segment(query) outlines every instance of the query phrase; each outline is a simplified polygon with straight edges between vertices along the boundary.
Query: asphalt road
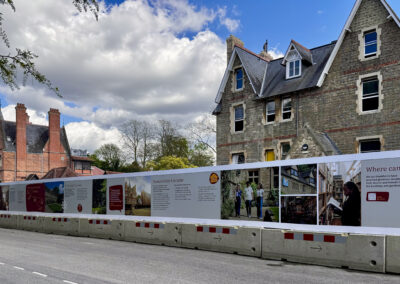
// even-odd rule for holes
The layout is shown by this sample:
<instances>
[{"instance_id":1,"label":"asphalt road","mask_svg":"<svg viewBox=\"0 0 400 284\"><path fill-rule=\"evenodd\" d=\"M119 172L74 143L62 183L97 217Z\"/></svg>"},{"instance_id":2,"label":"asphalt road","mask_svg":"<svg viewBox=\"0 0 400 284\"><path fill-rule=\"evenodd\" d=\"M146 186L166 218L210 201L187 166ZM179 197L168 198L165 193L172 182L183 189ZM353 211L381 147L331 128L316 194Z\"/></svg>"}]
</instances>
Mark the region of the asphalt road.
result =
<instances>
[{"instance_id":1,"label":"asphalt road","mask_svg":"<svg viewBox=\"0 0 400 284\"><path fill-rule=\"evenodd\" d=\"M194 250L107 240L50 235L23 231L0 229L0 283L70 283L166 283L351 283L400 283L400 275L390 275L369 273L307 265L302 265L276 261L269 261L251 257Z\"/></svg>"}]
</instances>

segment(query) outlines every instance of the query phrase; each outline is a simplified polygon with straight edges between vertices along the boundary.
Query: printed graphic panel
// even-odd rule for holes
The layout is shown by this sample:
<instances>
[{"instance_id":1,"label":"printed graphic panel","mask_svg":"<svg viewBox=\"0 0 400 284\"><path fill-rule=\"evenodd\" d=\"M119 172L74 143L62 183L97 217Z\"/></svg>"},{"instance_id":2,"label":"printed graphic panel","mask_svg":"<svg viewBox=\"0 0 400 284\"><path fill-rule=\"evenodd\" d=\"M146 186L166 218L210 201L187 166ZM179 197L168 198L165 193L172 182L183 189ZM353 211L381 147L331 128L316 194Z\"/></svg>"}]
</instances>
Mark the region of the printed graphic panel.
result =
<instances>
[{"instance_id":1,"label":"printed graphic panel","mask_svg":"<svg viewBox=\"0 0 400 284\"><path fill-rule=\"evenodd\" d=\"M308 224L312 224L317 225L317 202L315 196L281 196L281 222L285 223Z\"/></svg>"},{"instance_id":2,"label":"printed graphic panel","mask_svg":"<svg viewBox=\"0 0 400 284\"><path fill-rule=\"evenodd\" d=\"M30 184L26 185L26 211L31 212L45 212L46 205L45 202L45 185L42 183L38 184Z\"/></svg>"},{"instance_id":3,"label":"printed graphic panel","mask_svg":"<svg viewBox=\"0 0 400 284\"><path fill-rule=\"evenodd\" d=\"M44 183L45 193L45 197L46 203L45 208L45 212L54 213L63 213L64 209L63 207L64 199L64 182L62 181L58 181L56 182L50 182Z\"/></svg>"},{"instance_id":4,"label":"printed graphic panel","mask_svg":"<svg viewBox=\"0 0 400 284\"><path fill-rule=\"evenodd\" d=\"M78 180L74 181L66 181L64 187L64 213L73 213L92 214L92 193L93 189L92 184L92 180Z\"/></svg>"},{"instance_id":5,"label":"printed graphic panel","mask_svg":"<svg viewBox=\"0 0 400 284\"><path fill-rule=\"evenodd\" d=\"M363 185L361 193L362 199L362 222L363 226L384 227L400 227L399 207L400 205L400 158L395 159L375 160L366 160L361 162L362 184Z\"/></svg>"},{"instance_id":6,"label":"printed graphic panel","mask_svg":"<svg viewBox=\"0 0 400 284\"><path fill-rule=\"evenodd\" d=\"M319 164L319 171L318 175L319 183L318 195L319 211L319 225L334 225L357 226L361 226L361 200L360 195L361 187L361 165L360 161L350 161L348 162L343 162L325 163Z\"/></svg>"},{"instance_id":7,"label":"printed graphic panel","mask_svg":"<svg viewBox=\"0 0 400 284\"><path fill-rule=\"evenodd\" d=\"M234 170L221 172L221 218L226 219L252 221L258 221L279 222L279 167L263 168L247 170Z\"/></svg>"},{"instance_id":8,"label":"printed graphic panel","mask_svg":"<svg viewBox=\"0 0 400 284\"><path fill-rule=\"evenodd\" d=\"M107 200L107 180L105 179L94 179L93 181L92 202L92 213L97 214L107 214L107 206L106 208Z\"/></svg>"},{"instance_id":9,"label":"printed graphic panel","mask_svg":"<svg viewBox=\"0 0 400 284\"><path fill-rule=\"evenodd\" d=\"M10 211L20 211L24 212L27 211L26 204L26 185L24 184L13 184L15 185L10 185L9 193L10 205Z\"/></svg>"},{"instance_id":10,"label":"printed graphic panel","mask_svg":"<svg viewBox=\"0 0 400 284\"><path fill-rule=\"evenodd\" d=\"M220 172L201 172L199 173L193 173L173 175L151 176L151 216L170 217L201 218L220 219Z\"/></svg>"},{"instance_id":11,"label":"printed graphic panel","mask_svg":"<svg viewBox=\"0 0 400 284\"><path fill-rule=\"evenodd\" d=\"M292 194L296 195L307 194L316 194L317 192L316 188L317 164L307 164L305 165L299 165L285 166L281 167L281 174L282 178L281 189L281 195L287 195Z\"/></svg>"},{"instance_id":12,"label":"printed graphic panel","mask_svg":"<svg viewBox=\"0 0 400 284\"><path fill-rule=\"evenodd\" d=\"M9 210L9 186L1 186L0 189L0 210Z\"/></svg>"},{"instance_id":13,"label":"printed graphic panel","mask_svg":"<svg viewBox=\"0 0 400 284\"><path fill-rule=\"evenodd\" d=\"M116 215L124 215L125 213L124 201L125 197L124 184L124 179L122 178L118 178L116 179L107 179L107 214Z\"/></svg>"},{"instance_id":14,"label":"printed graphic panel","mask_svg":"<svg viewBox=\"0 0 400 284\"><path fill-rule=\"evenodd\" d=\"M133 177L125 179L125 215L150 216L151 216L151 176L144 176L142 177Z\"/></svg>"}]
</instances>

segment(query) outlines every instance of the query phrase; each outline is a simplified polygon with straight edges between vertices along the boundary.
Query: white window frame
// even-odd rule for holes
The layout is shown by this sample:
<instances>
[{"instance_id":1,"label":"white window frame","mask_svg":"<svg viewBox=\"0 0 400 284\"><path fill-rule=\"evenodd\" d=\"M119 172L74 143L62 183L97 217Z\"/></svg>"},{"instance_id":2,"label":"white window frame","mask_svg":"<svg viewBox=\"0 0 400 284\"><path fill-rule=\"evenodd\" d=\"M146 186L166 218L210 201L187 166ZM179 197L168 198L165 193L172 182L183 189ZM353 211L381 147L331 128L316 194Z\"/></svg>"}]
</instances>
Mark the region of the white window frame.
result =
<instances>
[{"instance_id":1,"label":"white window frame","mask_svg":"<svg viewBox=\"0 0 400 284\"><path fill-rule=\"evenodd\" d=\"M372 41L367 43L366 40L366 35L374 33L376 34L376 39L378 36L376 29L371 30L366 32L365 31L363 36L364 38L364 57L367 57L376 56L376 55L378 51L378 40ZM367 53L366 54L366 50L367 46L373 46L371 45L376 45L376 50L375 52Z\"/></svg>"},{"instance_id":2,"label":"white window frame","mask_svg":"<svg viewBox=\"0 0 400 284\"><path fill-rule=\"evenodd\" d=\"M292 112L293 106L291 105L290 112L290 118L286 118L285 120L284 115L284 113L289 113L289 111L284 111L284 103L286 100L290 100L291 103L292 104L293 101L291 97L284 97L283 99L282 97L281 106L281 115L282 121L288 121L292 120L293 115Z\"/></svg>"},{"instance_id":3,"label":"white window frame","mask_svg":"<svg viewBox=\"0 0 400 284\"><path fill-rule=\"evenodd\" d=\"M357 144L357 152L360 153L367 153L384 151L383 135L378 135L376 136L370 136L358 137L356 138ZM361 151L361 145L363 142L367 142L370 141L379 141L380 143L380 151L362 152Z\"/></svg>"},{"instance_id":4,"label":"white window frame","mask_svg":"<svg viewBox=\"0 0 400 284\"><path fill-rule=\"evenodd\" d=\"M361 108L363 108L363 104L365 100L373 99L374 98L378 98L378 104L376 108L377 109L368 110L364 110L362 109L363 112L377 111L379 108L379 80L377 77L373 77L371 78L367 78L363 80L362 79L361 85L362 83L362 93L361 104ZM364 84L365 84L373 81L378 83L378 88L377 92L373 93L365 94L364 91Z\"/></svg>"},{"instance_id":5,"label":"white window frame","mask_svg":"<svg viewBox=\"0 0 400 284\"><path fill-rule=\"evenodd\" d=\"M357 81L357 88L356 93L358 98L357 101L357 112L359 115L363 115L380 112L381 111L383 107L383 103L384 95L382 91L382 83L383 79L380 71L363 75L360 75L358 80ZM363 111L363 99L364 101L363 86L364 82L375 78L378 80L378 96L379 100L378 104L378 108L373 110Z\"/></svg>"},{"instance_id":6,"label":"white window frame","mask_svg":"<svg viewBox=\"0 0 400 284\"><path fill-rule=\"evenodd\" d=\"M286 78L288 79L297 78L295 77L300 77L301 75L302 70L302 66L301 59L295 59L297 60L288 61L286 64ZM298 74L295 73L296 69L295 65L297 61L299 64ZM291 66L293 66L293 74L291 77L290 74Z\"/></svg>"},{"instance_id":7,"label":"white window frame","mask_svg":"<svg viewBox=\"0 0 400 284\"><path fill-rule=\"evenodd\" d=\"M276 104L275 100L270 100L272 101L267 101L265 108L265 114L266 112L265 118L266 124L271 124L275 122L276 118ZM274 104L274 108L273 112L269 112L268 107L268 106L271 102L272 103ZM272 116L273 114L274 118L274 119L270 121L268 121L268 116Z\"/></svg>"},{"instance_id":8,"label":"white window frame","mask_svg":"<svg viewBox=\"0 0 400 284\"><path fill-rule=\"evenodd\" d=\"M234 70L234 90L236 91L240 91L244 89L244 70L242 66L238 67L237 66ZM237 88L237 72L238 70L242 70L242 76L241 80L242 82L242 86L241 88Z\"/></svg>"},{"instance_id":9,"label":"white window frame","mask_svg":"<svg viewBox=\"0 0 400 284\"><path fill-rule=\"evenodd\" d=\"M381 52L381 36L382 30L379 26L375 25L376 26L372 26L364 28L360 31L358 35L359 43L359 60L361 61L365 61L378 58L380 56ZM365 54L365 35L374 31L375 31L377 35L377 40L376 42L377 46L377 50L375 53Z\"/></svg>"},{"instance_id":10,"label":"white window frame","mask_svg":"<svg viewBox=\"0 0 400 284\"><path fill-rule=\"evenodd\" d=\"M239 158L239 155L243 155L244 159L244 162L243 163L246 163L246 155L244 151L239 151L241 152L235 152L231 153L230 159L231 157L231 163L229 164L239 164L238 162ZM237 157L237 159L235 158L233 157ZM240 165L241 164L242 164L241 162Z\"/></svg>"},{"instance_id":11,"label":"white window frame","mask_svg":"<svg viewBox=\"0 0 400 284\"><path fill-rule=\"evenodd\" d=\"M234 117L234 132L243 132L244 130L244 106L242 105L238 105L233 107ZM242 119L236 119L236 109L239 108L240 106L243 110L243 114ZM240 122L241 120L243 124L242 130L236 130L236 122Z\"/></svg>"},{"instance_id":12,"label":"white window frame","mask_svg":"<svg viewBox=\"0 0 400 284\"><path fill-rule=\"evenodd\" d=\"M289 144L291 150L292 146L292 141L290 140L281 140L281 142L280 140L278 144L279 156L279 160L283 160L282 157L283 159L282 155L283 153L283 144ZM290 158L290 157L289 153L286 157L286 159ZM289 149L289 151L288 154L290 151Z\"/></svg>"}]
</instances>

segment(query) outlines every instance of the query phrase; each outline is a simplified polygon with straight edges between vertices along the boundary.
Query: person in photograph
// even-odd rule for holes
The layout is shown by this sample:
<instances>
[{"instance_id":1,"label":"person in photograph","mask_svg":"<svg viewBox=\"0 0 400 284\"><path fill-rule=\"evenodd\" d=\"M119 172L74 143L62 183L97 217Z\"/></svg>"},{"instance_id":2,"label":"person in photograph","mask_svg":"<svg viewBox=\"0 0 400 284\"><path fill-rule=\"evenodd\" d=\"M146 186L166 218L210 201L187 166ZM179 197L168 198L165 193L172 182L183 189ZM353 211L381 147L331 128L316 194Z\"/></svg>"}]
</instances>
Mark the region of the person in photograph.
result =
<instances>
[{"instance_id":1,"label":"person in photograph","mask_svg":"<svg viewBox=\"0 0 400 284\"><path fill-rule=\"evenodd\" d=\"M357 186L354 182L349 181L345 183L343 189L346 199L343 204L343 208L341 221L343 226L361 226L361 197L360 192Z\"/></svg>"},{"instance_id":2,"label":"person in photograph","mask_svg":"<svg viewBox=\"0 0 400 284\"><path fill-rule=\"evenodd\" d=\"M262 213L263 200L264 188L263 190L261 182L258 186L256 193L257 195L257 200L256 198L257 206L257 218L262 219L263 219L263 211Z\"/></svg>"},{"instance_id":3,"label":"person in photograph","mask_svg":"<svg viewBox=\"0 0 400 284\"><path fill-rule=\"evenodd\" d=\"M237 184L235 192L235 203L236 217L240 217L241 202L242 194L242 190L240 188L240 184Z\"/></svg>"},{"instance_id":4,"label":"person in photograph","mask_svg":"<svg viewBox=\"0 0 400 284\"><path fill-rule=\"evenodd\" d=\"M246 182L245 195L246 212L249 219L250 217L251 219L251 205L253 198L253 190L250 184L250 182Z\"/></svg>"}]
</instances>

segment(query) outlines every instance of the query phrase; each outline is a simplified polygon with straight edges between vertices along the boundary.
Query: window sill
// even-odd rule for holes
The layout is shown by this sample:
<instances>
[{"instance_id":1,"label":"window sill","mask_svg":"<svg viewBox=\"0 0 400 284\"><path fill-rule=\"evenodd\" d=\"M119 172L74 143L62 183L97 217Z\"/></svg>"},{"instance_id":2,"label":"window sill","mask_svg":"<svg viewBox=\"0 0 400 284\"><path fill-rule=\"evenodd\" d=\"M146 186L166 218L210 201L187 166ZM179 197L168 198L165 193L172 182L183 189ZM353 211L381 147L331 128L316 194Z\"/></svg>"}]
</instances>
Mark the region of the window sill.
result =
<instances>
[{"instance_id":1,"label":"window sill","mask_svg":"<svg viewBox=\"0 0 400 284\"><path fill-rule=\"evenodd\" d=\"M287 80L293 79L301 77L301 73L300 75L290 77L286 77L286 81Z\"/></svg>"},{"instance_id":2,"label":"window sill","mask_svg":"<svg viewBox=\"0 0 400 284\"><path fill-rule=\"evenodd\" d=\"M293 118L289 118L291 119L283 119L278 122L282 123L289 122L293 120Z\"/></svg>"},{"instance_id":3,"label":"window sill","mask_svg":"<svg viewBox=\"0 0 400 284\"><path fill-rule=\"evenodd\" d=\"M239 89L234 89L233 91L234 93L239 92L244 90L244 87L243 87Z\"/></svg>"},{"instance_id":4,"label":"window sill","mask_svg":"<svg viewBox=\"0 0 400 284\"><path fill-rule=\"evenodd\" d=\"M244 130L240 131L233 131L232 134L243 134L244 132Z\"/></svg>"},{"instance_id":5,"label":"window sill","mask_svg":"<svg viewBox=\"0 0 400 284\"><path fill-rule=\"evenodd\" d=\"M379 113L381 112L381 109L377 109L379 110L364 111L362 111L358 114L361 115L366 115L370 114Z\"/></svg>"},{"instance_id":6,"label":"window sill","mask_svg":"<svg viewBox=\"0 0 400 284\"><path fill-rule=\"evenodd\" d=\"M360 60L362 61L366 61L376 59L380 57L378 56L380 55L376 54L372 56L365 57L365 54L364 57Z\"/></svg>"}]
</instances>

